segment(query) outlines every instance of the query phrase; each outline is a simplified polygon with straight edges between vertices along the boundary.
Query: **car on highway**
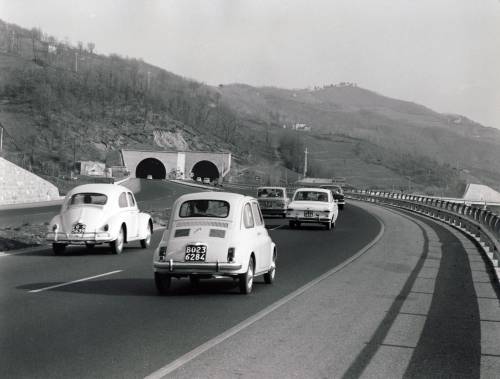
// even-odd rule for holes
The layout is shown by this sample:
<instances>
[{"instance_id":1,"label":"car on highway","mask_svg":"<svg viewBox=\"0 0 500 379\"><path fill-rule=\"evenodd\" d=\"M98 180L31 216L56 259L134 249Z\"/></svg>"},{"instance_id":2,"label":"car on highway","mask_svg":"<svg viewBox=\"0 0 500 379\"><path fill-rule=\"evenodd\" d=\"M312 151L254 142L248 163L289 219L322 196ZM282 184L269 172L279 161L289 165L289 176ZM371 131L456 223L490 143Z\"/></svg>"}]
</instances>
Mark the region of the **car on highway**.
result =
<instances>
[{"instance_id":1,"label":"car on highway","mask_svg":"<svg viewBox=\"0 0 500 379\"><path fill-rule=\"evenodd\" d=\"M282 187L258 187L257 190L257 199L259 203L261 210L264 215L279 215L286 218L287 208L290 200L287 195L286 188Z\"/></svg>"},{"instance_id":2,"label":"car on highway","mask_svg":"<svg viewBox=\"0 0 500 379\"><path fill-rule=\"evenodd\" d=\"M64 200L59 214L52 219L48 227L49 228L46 239L52 243L53 250L56 255L63 254L67 245L86 245L90 250L99 244L108 243L114 255L122 253L124 244L133 241L140 241L141 248L149 248L153 227L153 223L149 214L140 212L134 196L130 189L120 185L110 184L85 184L74 188L68 192Z\"/></svg>"},{"instance_id":3,"label":"car on highway","mask_svg":"<svg viewBox=\"0 0 500 379\"><path fill-rule=\"evenodd\" d=\"M334 198L337 202L339 210L343 210L345 206L345 196L342 187L338 185L321 185L320 188L323 188L331 190Z\"/></svg>"},{"instance_id":4,"label":"car on highway","mask_svg":"<svg viewBox=\"0 0 500 379\"><path fill-rule=\"evenodd\" d=\"M156 287L160 294L168 293L172 278L189 277L192 285L197 285L201 279L225 276L238 280L240 293L247 294L252 291L254 278L263 274L265 283L271 284L274 280L276 271L277 247L268 234L258 202L255 198L239 194L224 192L198 192L184 195L178 198L173 205L168 227L165 231L153 258L153 268Z\"/></svg>"},{"instance_id":5,"label":"car on highway","mask_svg":"<svg viewBox=\"0 0 500 379\"><path fill-rule=\"evenodd\" d=\"M322 188L298 188L295 192L287 210L287 219L289 219L289 225L291 229L300 227L301 223L316 223L323 224L327 230L333 229L338 216L338 207L330 190Z\"/></svg>"}]
</instances>

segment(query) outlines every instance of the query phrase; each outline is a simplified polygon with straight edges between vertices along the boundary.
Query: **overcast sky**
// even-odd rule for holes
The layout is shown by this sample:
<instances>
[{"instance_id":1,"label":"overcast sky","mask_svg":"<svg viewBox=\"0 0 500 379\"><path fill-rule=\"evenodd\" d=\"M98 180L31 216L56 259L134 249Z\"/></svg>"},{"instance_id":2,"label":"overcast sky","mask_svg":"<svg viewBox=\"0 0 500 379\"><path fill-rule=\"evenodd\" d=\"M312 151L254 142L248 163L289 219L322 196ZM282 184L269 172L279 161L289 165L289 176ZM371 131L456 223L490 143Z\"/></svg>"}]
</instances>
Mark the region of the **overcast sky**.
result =
<instances>
[{"instance_id":1,"label":"overcast sky","mask_svg":"<svg viewBox=\"0 0 500 379\"><path fill-rule=\"evenodd\" d=\"M500 0L222 0L43 0L0 0L0 19L28 28L37 27L59 39L69 38L71 42L94 42L98 53L115 53L144 60L178 74L211 84L240 82L258 86L269 85L291 88L299 88L348 81L388 96L417 102L441 112L462 114L486 125L500 128Z\"/></svg>"}]
</instances>

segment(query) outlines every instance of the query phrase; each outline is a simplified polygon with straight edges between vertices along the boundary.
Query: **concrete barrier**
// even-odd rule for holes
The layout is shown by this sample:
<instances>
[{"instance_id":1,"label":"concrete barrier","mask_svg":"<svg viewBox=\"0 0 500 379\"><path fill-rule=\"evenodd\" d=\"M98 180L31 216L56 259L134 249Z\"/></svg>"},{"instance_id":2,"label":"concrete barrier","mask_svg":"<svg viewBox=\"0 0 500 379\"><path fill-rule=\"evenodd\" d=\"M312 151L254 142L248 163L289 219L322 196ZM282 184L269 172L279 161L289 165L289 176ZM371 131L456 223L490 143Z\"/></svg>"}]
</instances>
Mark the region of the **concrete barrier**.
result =
<instances>
[{"instance_id":1,"label":"concrete barrier","mask_svg":"<svg viewBox=\"0 0 500 379\"><path fill-rule=\"evenodd\" d=\"M0 157L0 205L27 203L42 202L56 200L60 199L58 188L51 183L24 169L5 159Z\"/></svg>"}]
</instances>

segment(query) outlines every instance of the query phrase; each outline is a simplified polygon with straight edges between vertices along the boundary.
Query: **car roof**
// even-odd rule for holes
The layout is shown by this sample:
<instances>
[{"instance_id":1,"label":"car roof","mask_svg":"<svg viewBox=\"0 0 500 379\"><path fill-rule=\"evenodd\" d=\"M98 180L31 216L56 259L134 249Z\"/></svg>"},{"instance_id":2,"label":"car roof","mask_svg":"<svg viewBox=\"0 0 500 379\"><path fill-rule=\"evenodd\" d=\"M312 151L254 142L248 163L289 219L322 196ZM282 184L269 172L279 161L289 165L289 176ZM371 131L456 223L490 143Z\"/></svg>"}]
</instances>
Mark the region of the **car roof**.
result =
<instances>
[{"instance_id":1,"label":"car roof","mask_svg":"<svg viewBox=\"0 0 500 379\"><path fill-rule=\"evenodd\" d=\"M91 184L86 184L77 186L72 189L68 192L68 195L72 195L76 193L91 192L96 193L100 193L110 195L115 194L119 194L122 192L133 192L126 187L120 185L104 183L93 183Z\"/></svg>"},{"instance_id":2,"label":"car roof","mask_svg":"<svg viewBox=\"0 0 500 379\"><path fill-rule=\"evenodd\" d=\"M201 199L206 200L222 200L230 202L240 202L252 200L256 199L252 197L230 192L214 191L202 191L204 192L199 192L187 194L183 195L178 198L179 201L184 201Z\"/></svg>"},{"instance_id":3,"label":"car roof","mask_svg":"<svg viewBox=\"0 0 500 379\"><path fill-rule=\"evenodd\" d=\"M315 187L302 187L304 188L298 188L296 191L296 192L301 191L306 191L323 192L327 193L331 190L328 189Z\"/></svg>"},{"instance_id":4,"label":"car roof","mask_svg":"<svg viewBox=\"0 0 500 379\"><path fill-rule=\"evenodd\" d=\"M262 187L258 187L257 190L262 189L283 189L283 190L287 188L283 187L277 186L260 186Z\"/></svg>"}]
</instances>

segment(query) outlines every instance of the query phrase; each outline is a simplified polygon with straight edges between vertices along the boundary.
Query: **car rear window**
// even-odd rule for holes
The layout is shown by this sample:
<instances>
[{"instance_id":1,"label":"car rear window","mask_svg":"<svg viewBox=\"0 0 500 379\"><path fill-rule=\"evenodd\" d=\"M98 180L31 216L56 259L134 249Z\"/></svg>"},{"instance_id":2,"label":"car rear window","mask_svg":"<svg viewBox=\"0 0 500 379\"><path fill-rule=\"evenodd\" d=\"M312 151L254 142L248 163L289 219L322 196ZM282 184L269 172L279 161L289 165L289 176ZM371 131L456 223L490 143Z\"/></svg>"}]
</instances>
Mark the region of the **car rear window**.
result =
<instances>
[{"instance_id":1,"label":"car rear window","mask_svg":"<svg viewBox=\"0 0 500 379\"><path fill-rule=\"evenodd\" d=\"M96 205L105 205L107 201L107 196L103 194L97 193L78 193L76 194L75 194L70 198L69 205L91 204Z\"/></svg>"},{"instance_id":2,"label":"car rear window","mask_svg":"<svg viewBox=\"0 0 500 379\"><path fill-rule=\"evenodd\" d=\"M268 188L260 188L262 189L258 189L257 197L276 197L280 198L284 197L284 194L282 189Z\"/></svg>"},{"instance_id":3,"label":"car rear window","mask_svg":"<svg viewBox=\"0 0 500 379\"><path fill-rule=\"evenodd\" d=\"M228 202L221 200L208 200L200 199L198 200L189 200L183 203L180 208L179 212L179 216L183 218L192 217L207 217L226 218L229 214L230 206Z\"/></svg>"},{"instance_id":4,"label":"car rear window","mask_svg":"<svg viewBox=\"0 0 500 379\"><path fill-rule=\"evenodd\" d=\"M311 191L300 191L295 194L294 199L296 201L317 201L326 202L328 201L328 197L327 193L323 192Z\"/></svg>"}]
</instances>

